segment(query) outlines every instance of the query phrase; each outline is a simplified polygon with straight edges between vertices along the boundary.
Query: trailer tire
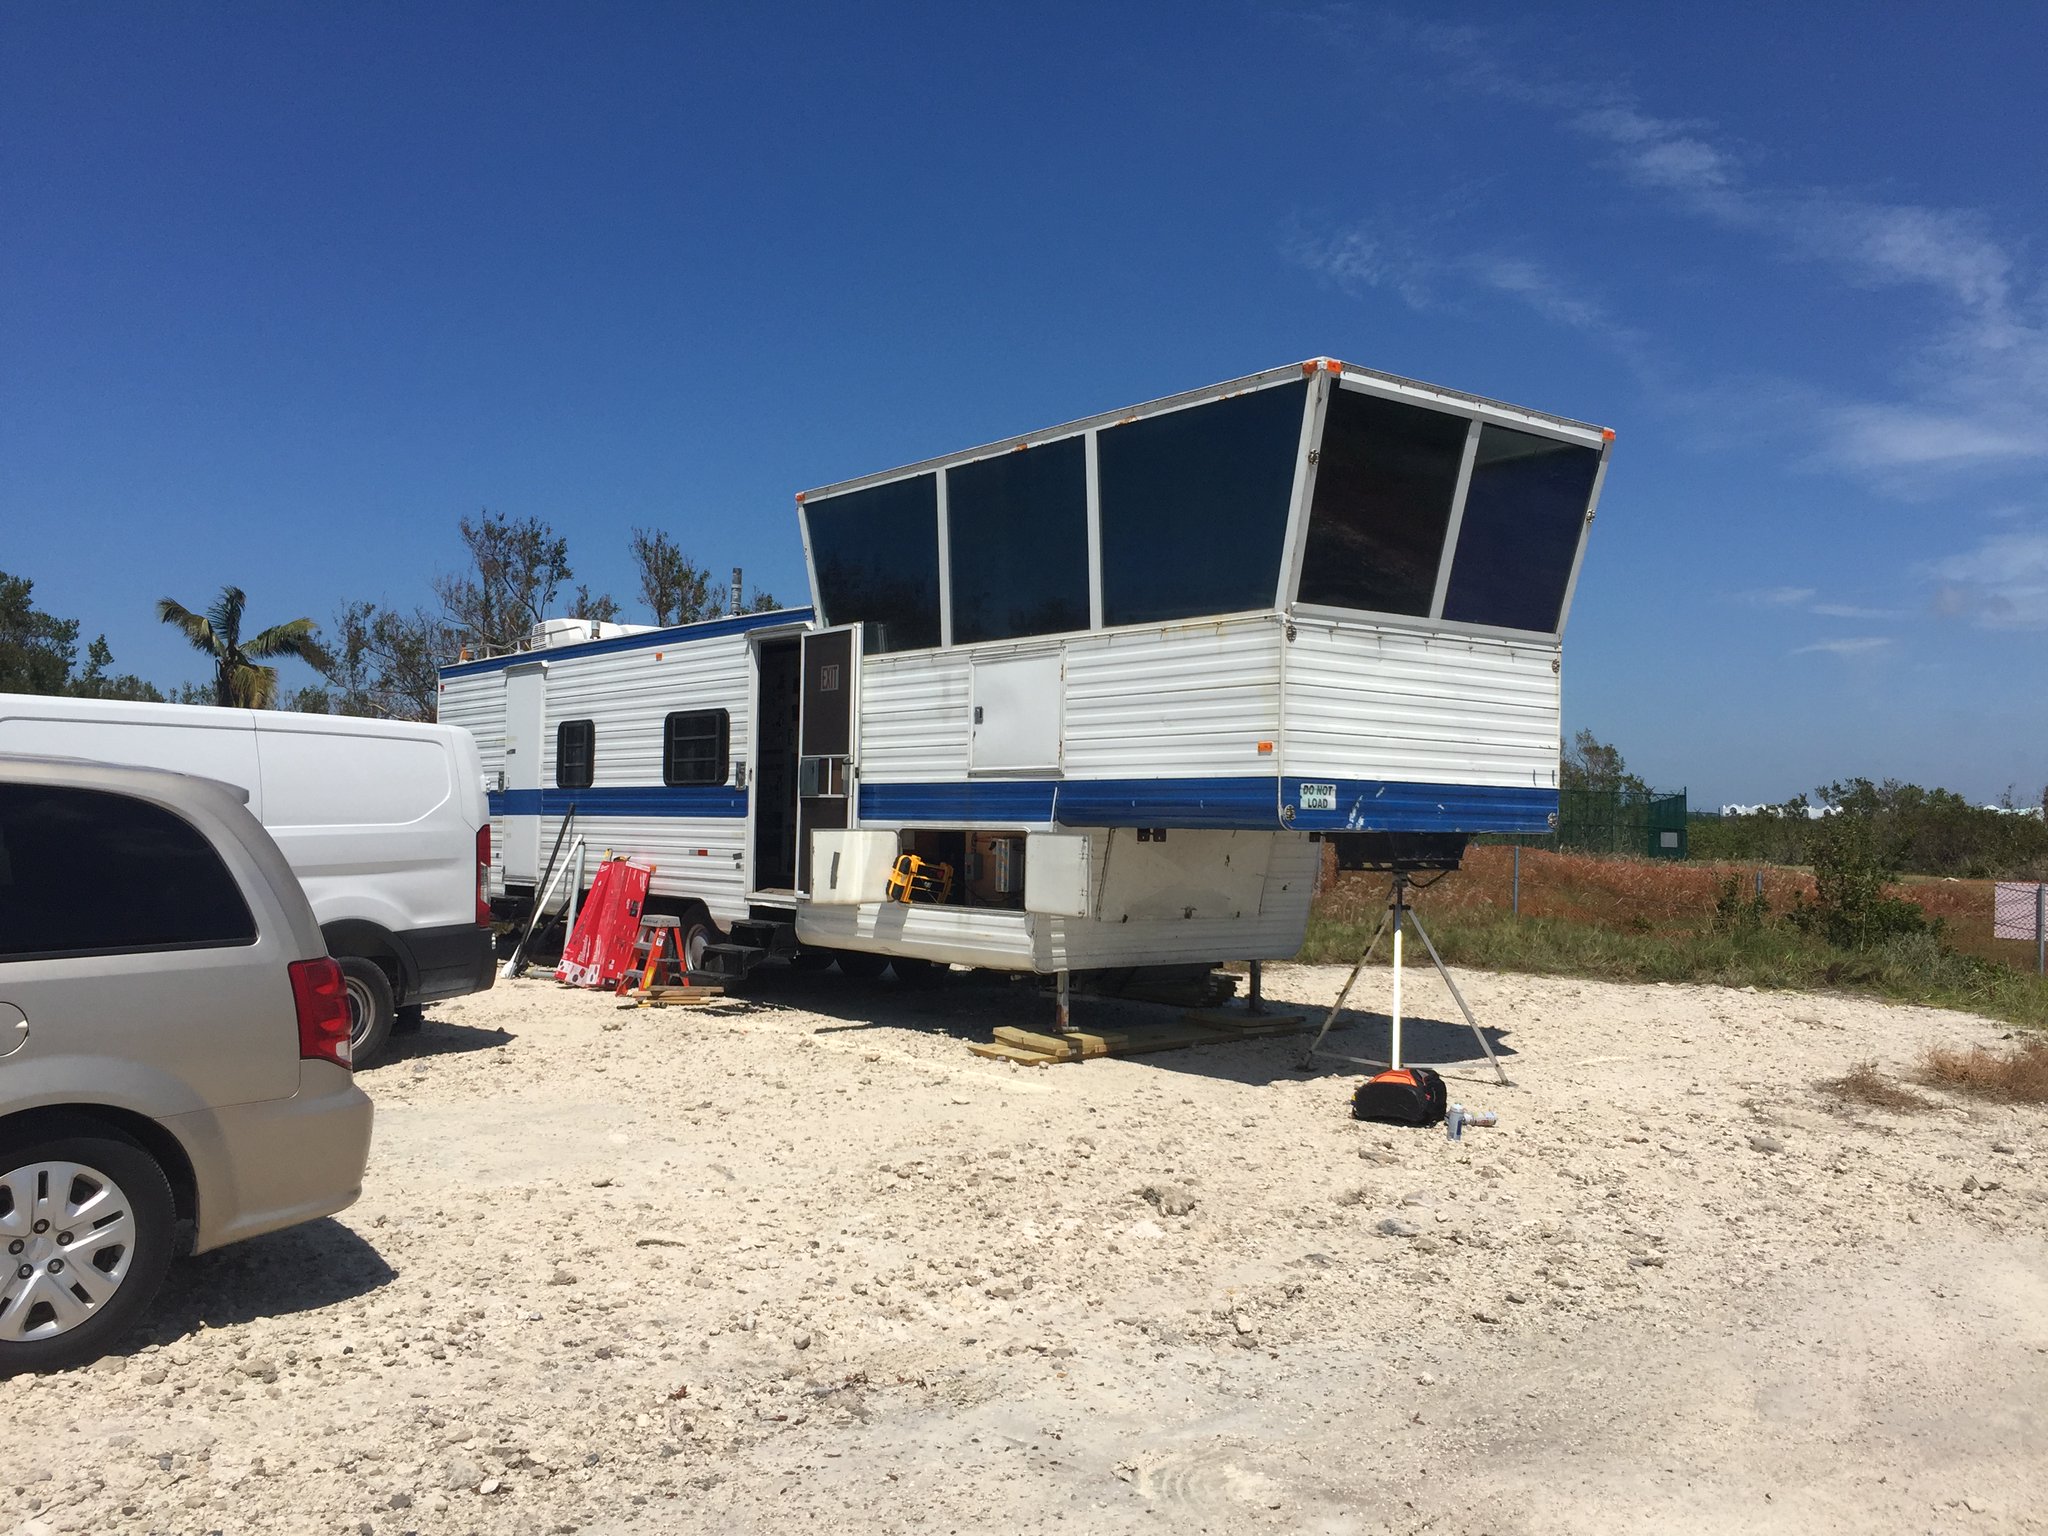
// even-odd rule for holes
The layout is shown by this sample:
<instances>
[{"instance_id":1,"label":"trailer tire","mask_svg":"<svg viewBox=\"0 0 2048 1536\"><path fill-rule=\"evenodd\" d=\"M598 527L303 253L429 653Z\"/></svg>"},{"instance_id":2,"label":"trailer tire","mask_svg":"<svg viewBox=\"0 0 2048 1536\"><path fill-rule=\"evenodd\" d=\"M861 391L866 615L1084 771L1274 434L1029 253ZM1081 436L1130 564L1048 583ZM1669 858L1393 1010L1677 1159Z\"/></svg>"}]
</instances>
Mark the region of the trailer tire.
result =
<instances>
[{"instance_id":1,"label":"trailer tire","mask_svg":"<svg viewBox=\"0 0 2048 1536\"><path fill-rule=\"evenodd\" d=\"M890 957L872 952L841 950L834 955L843 976L855 981L872 981L878 979L889 963Z\"/></svg>"}]
</instances>

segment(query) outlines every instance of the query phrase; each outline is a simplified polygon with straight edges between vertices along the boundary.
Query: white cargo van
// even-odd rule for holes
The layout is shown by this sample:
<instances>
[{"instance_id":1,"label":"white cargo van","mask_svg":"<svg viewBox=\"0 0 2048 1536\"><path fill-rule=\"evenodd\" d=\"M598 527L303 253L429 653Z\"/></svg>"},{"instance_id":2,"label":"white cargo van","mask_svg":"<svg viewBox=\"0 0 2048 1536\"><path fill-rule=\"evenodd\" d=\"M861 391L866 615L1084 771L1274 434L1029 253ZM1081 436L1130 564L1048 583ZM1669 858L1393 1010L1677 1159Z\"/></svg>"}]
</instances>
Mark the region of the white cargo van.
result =
<instances>
[{"instance_id":1,"label":"white cargo van","mask_svg":"<svg viewBox=\"0 0 2048 1536\"><path fill-rule=\"evenodd\" d=\"M422 1004L488 988L494 977L490 914L482 884L490 865L489 820L477 749L470 733L458 727L275 712L0 694L0 752L158 767L225 781L248 791L250 808L283 850L348 981L356 1064L375 1058L393 1029L416 1026ZM103 872L108 902L119 901L122 870Z\"/></svg>"}]
</instances>

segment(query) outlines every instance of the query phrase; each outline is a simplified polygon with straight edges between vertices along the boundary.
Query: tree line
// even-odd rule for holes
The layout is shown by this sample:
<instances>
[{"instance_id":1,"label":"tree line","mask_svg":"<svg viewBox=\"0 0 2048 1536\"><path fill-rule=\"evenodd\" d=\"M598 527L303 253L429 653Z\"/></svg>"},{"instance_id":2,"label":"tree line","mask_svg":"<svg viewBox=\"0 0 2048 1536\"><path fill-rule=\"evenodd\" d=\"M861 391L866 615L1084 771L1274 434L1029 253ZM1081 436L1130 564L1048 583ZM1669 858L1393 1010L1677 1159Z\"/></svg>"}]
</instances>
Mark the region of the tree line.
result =
<instances>
[{"instance_id":1,"label":"tree line","mask_svg":"<svg viewBox=\"0 0 2048 1536\"><path fill-rule=\"evenodd\" d=\"M211 677L166 691L131 673L117 673L104 634L91 641L79 666L80 622L36 609L31 578L0 572L0 691L219 705L416 720L433 720L438 700L438 667L461 656L496 654L516 648L541 619L560 615L605 622L618 620L626 605L573 579L567 539L539 517L514 518L487 510L457 521L463 556L457 568L432 578L433 603L404 607L364 600L346 602L326 629L309 617L293 618L245 635L246 594L229 584L201 611L168 596L155 603L157 619L177 629L206 660ZM640 606L656 625L689 624L724 612L729 593L664 530L635 528L629 540ZM276 662L291 657L308 665L319 679L281 694ZM774 595L757 589L742 603L747 612L779 608Z\"/></svg>"}]
</instances>

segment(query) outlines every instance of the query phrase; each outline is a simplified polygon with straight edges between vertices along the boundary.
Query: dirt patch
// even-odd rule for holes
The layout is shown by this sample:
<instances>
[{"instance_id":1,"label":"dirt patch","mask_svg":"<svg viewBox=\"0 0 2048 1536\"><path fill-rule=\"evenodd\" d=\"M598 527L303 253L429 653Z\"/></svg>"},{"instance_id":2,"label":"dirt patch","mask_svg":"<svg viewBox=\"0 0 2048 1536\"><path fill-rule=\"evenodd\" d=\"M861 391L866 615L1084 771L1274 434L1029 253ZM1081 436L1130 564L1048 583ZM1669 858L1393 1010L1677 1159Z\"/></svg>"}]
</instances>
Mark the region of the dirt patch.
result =
<instances>
[{"instance_id":1,"label":"dirt patch","mask_svg":"<svg viewBox=\"0 0 2048 1536\"><path fill-rule=\"evenodd\" d=\"M65 1376L0 1383L0 1530L440 1533L902 1531L1434 1531L2038 1529L2039 1424L2048 1418L2048 1111L1933 1091L1934 1113L1848 1117L1814 1082L1863 1057L1896 1078L1933 1046L1994 1045L2003 1030L1970 1017L1852 999L1465 973L1460 979L1517 1086L1457 1066L1452 1096L1502 1117L1460 1141L1351 1121L1352 1068L1298 1069L1300 1039L1252 1041L1135 1059L1025 1069L968 1054L998 1024L1044 1025L1050 1005L1028 985L955 977L915 990L782 976L731 1015L638 1010L534 980L437 1008L404 1056L363 1073L379 1117L366 1197L343 1217L208 1255L176 1269L153 1328L107 1363ZM1412 972L1410 1049L1429 1061L1468 1057L1472 1039L1434 980ZM1272 967L1269 997L1327 1005L1344 969ZM1373 1055L1385 1031L1360 1020L1331 1043ZM1091 1002L1081 1022L1109 1028L1119 1010Z\"/></svg>"},{"instance_id":2,"label":"dirt patch","mask_svg":"<svg viewBox=\"0 0 2048 1536\"><path fill-rule=\"evenodd\" d=\"M1904 1088L1894 1079L1880 1071L1874 1058L1857 1063L1841 1077L1822 1081L1818 1086L1846 1103L1901 1113L1924 1111L1935 1107L1929 1100Z\"/></svg>"}]
</instances>

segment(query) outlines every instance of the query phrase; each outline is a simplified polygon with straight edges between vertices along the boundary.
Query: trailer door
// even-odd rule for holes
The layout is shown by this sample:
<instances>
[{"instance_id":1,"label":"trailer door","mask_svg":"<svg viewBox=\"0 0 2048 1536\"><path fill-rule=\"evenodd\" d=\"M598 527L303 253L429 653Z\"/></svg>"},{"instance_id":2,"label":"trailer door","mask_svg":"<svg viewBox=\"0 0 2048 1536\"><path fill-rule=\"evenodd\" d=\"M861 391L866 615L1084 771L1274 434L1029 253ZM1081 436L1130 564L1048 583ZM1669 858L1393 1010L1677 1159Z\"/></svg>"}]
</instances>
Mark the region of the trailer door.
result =
<instances>
[{"instance_id":1,"label":"trailer door","mask_svg":"<svg viewBox=\"0 0 2048 1536\"><path fill-rule=\"evenodd\" d=\"M802 637L803 664L800 736L798 843L800 890L811 891L811 831L819 829L847 829L852 823L857 727L856 708L860 646L858 627L848 626L809 632Z\"/></svg>"},{"instance_id":2,"label":"trailer door","mask_svg":"<svg viewBox=\"0 0 2048 1536\"><path fill-rule=\"evenodd\" d=\"M545 663L535 663L505 670L505 797L501 829L504 879L508 885L534 885L539 877L542 779L546 693Z\"/></svg>"}]
</instances>

